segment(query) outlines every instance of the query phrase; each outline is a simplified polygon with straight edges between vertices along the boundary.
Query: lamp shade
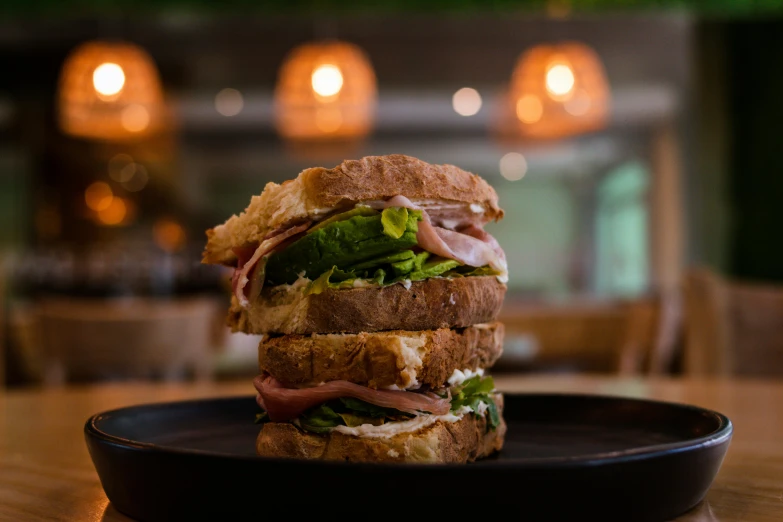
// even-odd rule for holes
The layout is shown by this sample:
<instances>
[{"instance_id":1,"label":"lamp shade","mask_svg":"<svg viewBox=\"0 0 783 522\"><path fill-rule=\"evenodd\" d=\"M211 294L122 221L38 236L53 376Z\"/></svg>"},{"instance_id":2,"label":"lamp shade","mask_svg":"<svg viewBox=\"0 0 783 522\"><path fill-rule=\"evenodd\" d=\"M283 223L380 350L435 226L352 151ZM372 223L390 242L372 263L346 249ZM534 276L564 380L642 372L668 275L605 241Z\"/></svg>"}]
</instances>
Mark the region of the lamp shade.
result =
<instances>
[{"instance_id":1,"label":"lamp shade","mask_svg":"<svg viewBox=\"0 0 783 522\"><path fill-rule=\"evenodd\" d=\"M509 92L510 111L514 114L519 132L525 137L546 139L563 137L601 129L606 125L610 108L610 91L603 66L597 54L589 47L580 43L569 42L553 45L542 45L531 48L520 56L512 76Z\"/></svg>"},{"instance_id":2,"label":"lamp shade","mask_svg":"<svg viewBox=\"0 0 783 522\"><path fill-rule=\"evenodd\" d=\"M278 132L284 137L295 140L325 140L363 137L370 131L373 123L377 94L376 77L369 59L359 47L345 42L307 43L296 48L289 53L280 69L275 91L275 115Z\"/></svg>"},{"instance_id":3,"label":"lamp shade","mask_svg":"<svg viewBox=\"0 0 783 522\"><path fill-rule=\"evenodd\" d=\"M114 141L120 141L144 136L153 133L162 127L166 119L162 89L155 64L148 54L138 46L126 43L92 41L81 45L72 51L65 61L60 74L58 100L58 121L63 132L78 137Z\"/></svg>"}]
</instances>

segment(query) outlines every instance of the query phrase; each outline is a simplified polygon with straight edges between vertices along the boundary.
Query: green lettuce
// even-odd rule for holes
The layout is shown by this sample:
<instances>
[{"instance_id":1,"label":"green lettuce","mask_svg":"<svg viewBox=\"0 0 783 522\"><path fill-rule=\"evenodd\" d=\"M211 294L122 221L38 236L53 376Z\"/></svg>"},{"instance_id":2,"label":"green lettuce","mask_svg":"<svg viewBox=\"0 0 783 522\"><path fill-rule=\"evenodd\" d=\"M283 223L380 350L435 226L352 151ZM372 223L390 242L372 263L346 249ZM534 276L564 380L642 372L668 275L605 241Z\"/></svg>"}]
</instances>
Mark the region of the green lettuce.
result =
<instances>
[{"instance_id":1,"label":"green lettuce","mask_svg":"<svg viewBox=\"0 0 783 522\"><path fill-rule=\"evenodd\" d=\"M464 406L470 407L474 412L478 411L482 402L487 405L488 421L488 429L494 430L500 425L500 416L495 402L492 395L495 388L494 381L491 376L484 377L478 375L466 380L460 385L452 389L451 411L453 412Z\"/></svg>"},{"instance_id":2,"label":"green lettuce","mask_svg":"<svg viewBox=\"0 0 783 522\"><path fill-rule=\"evenodd\" d=\"M392 238L397 239L401 238L406 230L406 225L408 217L408 210L403 207L390 207L383 210L381 218L383 229L383 233Z\"/></svg>"},{"instance_id":3,"label":"green lettuce","mask_svg":"<svg viewBox=\"0 0 783 522\"><path fill-rule=\"evenodd\" d=\"M418 281L433 277L439 276L461 265L461 263L455 260L440 258L435 258L424 263L419 270L413 271L408 274L406 278L412 281Z\"/></svg>"},{"instance_id":4,"label":"green lettuce","mask_svg":"<svg viewBox=\"0 0 783 522\"><path fill-rule=\"evenodd\" d=\"M387 264L395 264L393 263L414 259L416 256L412 250L402 250L404 251L377 257L367 261L351 266L347 270L354 272L375 268Z\"/></svg>"},{"instance_id":5,"label":"green lettuce","mask_svg":"<svg viewBox=\"0 0 783 522\"><path fill-rule=\"evenodd\" d=\"M318 223L309 229L306 233L310 234L332 223L349 219L356 216L369 216L378 215L379 212L369 207L359 206L361 207L356 207L348 211L332 216Z\"/></svg>"},{"instance_id":6,"label":"green lettuce","mask_svg":"<svg viewBox=\"0 0 783 522\"><path fill-rule=\"evenodd\" d=\"M417 245L418 222L422 219L422 211L406 211L405 230L396 238L387 234L382 214L370 215L355 215L346 219L331 222L302 237L280 251L270 255L266 267L266 282L271 285L290 284L297 280L301 273L311 279L315 279L334 266L343 269L377 258L394 254L404 250L408 250ZM393 229L397 226L399 216L387 219Z\"/></svg>"},{"instance_id":7,"label":"green lettuce","mask_svg":"<svg viewBox=\"0 0 783 522\"><path fill-rule=\"evenodd\" d=\"M300 426L307 431L318 433L323 433L327 432L332 428L340 424L342 420L339 414L332 409L326 402L318 406L311 408L299 417Z\"/></svg>"},{"instance_id":8,"label":"green lettuce","mask_svg":"<svg viewBox=\"0 0 783 522\"><path fill-rule=\"evenodd\" d=\"M344 397L339 399L331 400L309 409L300 415L298 419L299 425L303 430L315 433L324 433L335 427L342 425L352 427L364 424L380 425L389 422L402 421L412 419L413 414L390 408L380 407L353 397ZM450 411L455 412L465 405L469 407L475 412L479 412L481 402L487 405L487 430L495 430L500 424L500 415L492 395L495 387L492 377L475 376L464 381L461 385L450 388L451 398ZM265 411L256 415L256 424L270 421ZM447 397L449 392L444 392L443 397Z\"/></svg>"}]
</instances>

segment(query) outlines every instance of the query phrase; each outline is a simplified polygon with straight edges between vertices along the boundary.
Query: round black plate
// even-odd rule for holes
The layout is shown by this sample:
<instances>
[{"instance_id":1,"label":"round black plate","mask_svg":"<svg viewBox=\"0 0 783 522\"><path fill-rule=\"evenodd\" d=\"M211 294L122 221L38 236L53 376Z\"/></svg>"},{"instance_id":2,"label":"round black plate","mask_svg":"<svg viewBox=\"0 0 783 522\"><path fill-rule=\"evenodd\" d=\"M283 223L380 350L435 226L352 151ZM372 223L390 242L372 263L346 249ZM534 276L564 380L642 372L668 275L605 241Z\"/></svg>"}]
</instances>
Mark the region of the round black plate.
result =
<instances>
[{"instance_id":1,"label":"round black plate","mask_svg":"<svg viewBox=\"0 0 783 522\"><path fill-rule=\"evenodd\" d=\"M270 459L255 457L254 442L260 427L253 422L258 409L252 396L136 406L98 414L86 421L85 432L89 451L107 496L117 510L141 521L259 519L282 515L302 519L342 518L349 519L420 518L425 515L462 520L471 513L493 518L508 513L521 520L581 520L666 521L690 509L703 498L721 465L732 435L732 423L722 414L686 405L614 397L562 394L506 394L504 416L509 426L505 447L497 456L467 465L368 464Z\"/></svg>"}]
</instances>

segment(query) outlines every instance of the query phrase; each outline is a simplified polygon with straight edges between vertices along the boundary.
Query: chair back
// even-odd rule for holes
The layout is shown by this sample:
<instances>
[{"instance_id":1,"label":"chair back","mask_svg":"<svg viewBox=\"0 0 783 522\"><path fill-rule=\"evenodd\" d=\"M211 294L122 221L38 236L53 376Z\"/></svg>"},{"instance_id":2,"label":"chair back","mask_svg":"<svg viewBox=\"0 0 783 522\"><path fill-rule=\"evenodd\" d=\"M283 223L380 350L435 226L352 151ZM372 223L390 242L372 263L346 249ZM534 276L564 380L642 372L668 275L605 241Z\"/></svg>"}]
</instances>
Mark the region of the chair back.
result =
<instances>
[{"instance_id":1,"label":"chair back","mask_svg":"<svg viewBox=\"0 0 783 522\"><path fill-rule=\"evenodd\" d=\"M729 280L708 269L698 268L688 273L685 285L686 308L685 345L683 356L683 368L685 373L696 375L731 375L773 377L783 376L783 285L769 285Z\"/></svg>"},{"instance_id":2,"label":"chair back","mask_svg":"<svg viewBox=\"0 0 783 522\"><path fill-rule=\"evenodd\" d=\"M191 374L197 379L208 379L211 375L218 306L212 298L158 299L134 298L127 300L113 300L60 298L43 300L36 305L34 314L40 345L44 384L55 385L70 381L87 381L133 379L151 379L176 380Z\"/></svg>"}]
</instances>

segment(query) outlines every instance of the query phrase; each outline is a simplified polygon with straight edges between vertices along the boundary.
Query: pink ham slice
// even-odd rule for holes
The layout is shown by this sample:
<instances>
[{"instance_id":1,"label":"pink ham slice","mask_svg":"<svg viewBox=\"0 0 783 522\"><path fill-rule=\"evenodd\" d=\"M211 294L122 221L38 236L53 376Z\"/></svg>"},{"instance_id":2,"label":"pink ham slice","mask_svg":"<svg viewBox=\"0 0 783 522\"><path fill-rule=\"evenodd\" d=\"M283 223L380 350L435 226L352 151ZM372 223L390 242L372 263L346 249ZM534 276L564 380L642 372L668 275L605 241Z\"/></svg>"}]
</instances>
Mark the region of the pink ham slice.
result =
<instances>
[{"instance_id":1,"label":"pink ham slice","mask_svg":"<svg viewBox=\"0 0 783 522\"><path fill-rule=\"evenodd\" d=\"M380 407L391 408L414 414L425 412L442 416L450 411L450 401L431 394L403 391L377 390L342 380L329 382L320 386L300 389L286 388L272 376L257 376L254 380L254 385L259 394L257 400L260 406L267 411L270 419L275 422L283 422L295 419L306 410L330 400L346 397L356 398Z\"/></svg>"},{"instance_id":2,"label":"pink ham slice","mask_svg":"<svg viewBox=\"0 0 783 522\"><path fill-rule=\"evenodd\" d=\"M507 265L504 253L495 239L490 234L472 224L465 229L466 233L454 231L432 225L429 217L426 211L422 210L423 219L419 224L417 239L420 247L436 255L446 258L456 260L466 265L477 267L488 265L504 274L502 278L507 279ZM385 207L403 207L416 210L421 210L406 197L398 195L386 201Z\"/></svg>"},{"instance_id":3,"label":"pink ham slice","mask_svg":"<svg viewBox=\"0 0 783 522\"><path fill-rule=\"evenodd\" d=\"M268 237L260 243L251 256L247 258L248 247L233 250L238 258L238 265L232 277L232 285L234 294L242 307L246 307L249 303L245 290L249 280L249 275L262 257L270 253L278 246L289 238L295 235L305 231L309 228L312 222L308 222L301 225L290 228L271 237ZM243 257L247 260L243 262Z\"/></svg>"}]
</instances>

